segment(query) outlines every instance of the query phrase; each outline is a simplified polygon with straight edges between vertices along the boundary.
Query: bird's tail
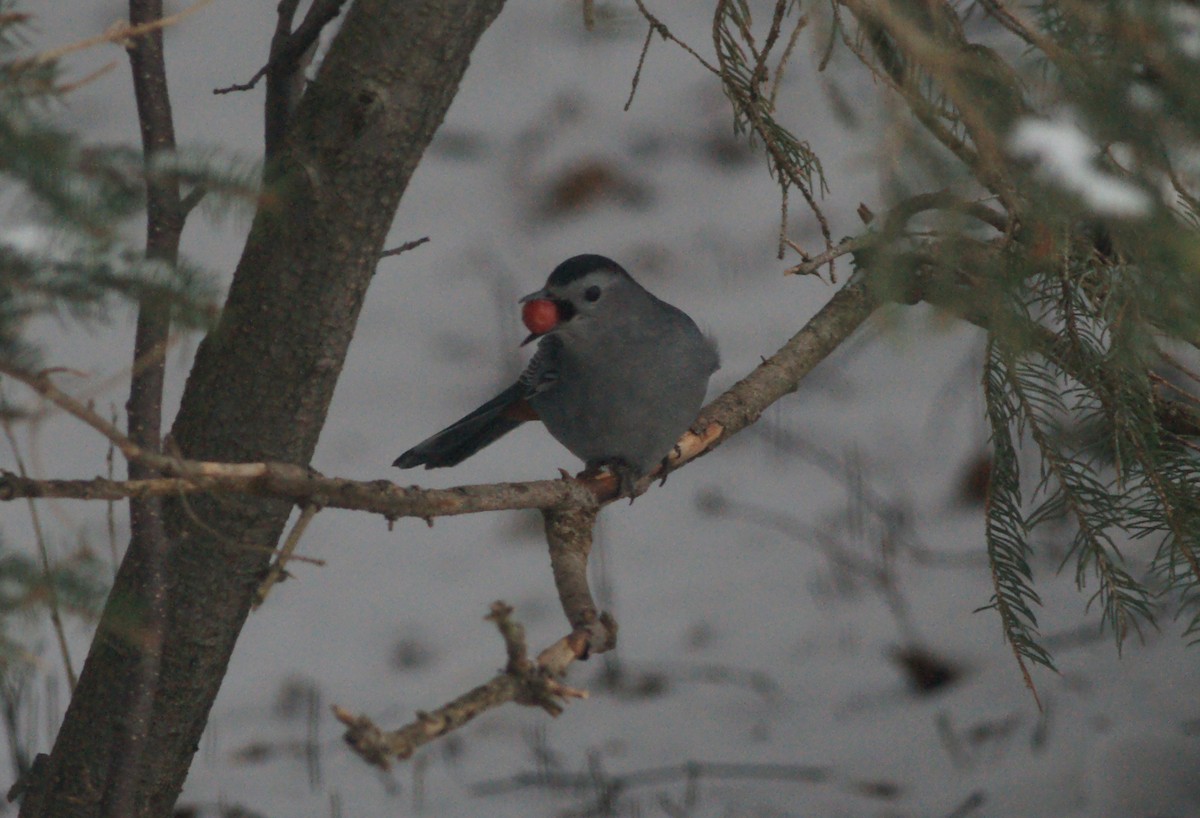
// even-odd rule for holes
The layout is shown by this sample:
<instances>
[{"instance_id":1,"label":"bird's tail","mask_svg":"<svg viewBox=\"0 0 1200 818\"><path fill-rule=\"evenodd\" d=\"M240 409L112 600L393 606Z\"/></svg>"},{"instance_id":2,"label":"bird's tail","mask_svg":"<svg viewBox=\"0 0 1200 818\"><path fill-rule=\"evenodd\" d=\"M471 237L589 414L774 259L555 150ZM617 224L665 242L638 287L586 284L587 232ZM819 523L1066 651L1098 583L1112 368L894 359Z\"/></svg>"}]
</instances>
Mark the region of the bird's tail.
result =
<instances>
[{"instance_id":1,"label":"bird's tail","mask_svg":"<svg viewBox=\"0 0 1200 818\"><path fill-rule=\"evenodd\" d=\"M393 465L403 469L424 465L426 469L454 466L514 429L529 418L513 412L513 406L522 402L523 390L520 384L514 385L466 416L413 447L394 461Z\"/></svg>"}]
</instances>

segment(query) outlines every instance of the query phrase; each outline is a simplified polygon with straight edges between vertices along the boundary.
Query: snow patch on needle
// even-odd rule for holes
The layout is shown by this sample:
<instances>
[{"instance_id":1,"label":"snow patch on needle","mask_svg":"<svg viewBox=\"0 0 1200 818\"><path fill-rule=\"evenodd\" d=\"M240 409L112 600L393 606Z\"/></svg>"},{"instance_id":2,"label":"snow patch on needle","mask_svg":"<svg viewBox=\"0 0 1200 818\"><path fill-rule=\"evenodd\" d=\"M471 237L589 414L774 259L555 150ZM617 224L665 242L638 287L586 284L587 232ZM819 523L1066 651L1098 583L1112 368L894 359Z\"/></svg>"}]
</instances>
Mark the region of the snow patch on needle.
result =
<instances>
[{"instance_id":1,"label":"snow patch on needle","mask_svg":"<svg viewBox=\"0 0 1200 818\"><path fill-rule=\"evenodd\" d=\"M1136 186L1101 169L1096 161L1099 152L1095 144L1077 127L1069 122L1026 119L1017 124L1010 138L1010 148L1016 155L1035 160L1044 173L1065 189L1080 196L1097 213L1114 216L1134 217L1148 215L1152 204L1150 196Z\"/></svg>"}]
</instances>

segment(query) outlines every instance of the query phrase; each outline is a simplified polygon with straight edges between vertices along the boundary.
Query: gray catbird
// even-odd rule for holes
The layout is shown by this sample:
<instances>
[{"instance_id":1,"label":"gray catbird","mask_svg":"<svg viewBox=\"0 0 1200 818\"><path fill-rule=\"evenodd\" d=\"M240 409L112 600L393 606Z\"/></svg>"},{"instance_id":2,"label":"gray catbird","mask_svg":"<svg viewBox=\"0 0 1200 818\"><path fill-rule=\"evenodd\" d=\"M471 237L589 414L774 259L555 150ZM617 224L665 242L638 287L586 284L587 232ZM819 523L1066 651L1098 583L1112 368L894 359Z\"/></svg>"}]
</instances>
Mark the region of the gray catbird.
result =
<instances>
[{"instance_id":1,"label":"gray catbird","mask_svg":"<svg viewBox=\"0 0 1200 818\"><path fill-rule=\"evenodd\" d=\"M637 479L650 472L665 457L696 416L704 398L709 378L719 365L717 350L686 313L646 292L618 263L599 255L580 255L563 262L552 272L543 288L521 299L524 320L531 333L523 343L540 338L536 353L515 384L471 413L401 455L392 465L402 468L454 466L527 420L540 419L559 442L585 462L588 472L606 468L617 476L622 496L631 496Z\"/></svg>"}]
</instances>

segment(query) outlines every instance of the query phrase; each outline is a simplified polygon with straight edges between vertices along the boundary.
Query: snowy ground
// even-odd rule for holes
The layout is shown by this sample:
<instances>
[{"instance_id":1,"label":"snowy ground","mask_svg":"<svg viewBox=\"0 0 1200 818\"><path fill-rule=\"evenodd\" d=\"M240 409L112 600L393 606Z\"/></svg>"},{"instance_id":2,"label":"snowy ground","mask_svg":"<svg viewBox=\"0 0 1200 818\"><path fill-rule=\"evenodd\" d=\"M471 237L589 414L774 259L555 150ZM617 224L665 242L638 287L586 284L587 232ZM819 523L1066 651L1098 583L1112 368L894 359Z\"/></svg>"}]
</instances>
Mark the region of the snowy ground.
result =
<instances>
[{"instance_id":1,"label":"snowy ground","mask_svg":"<svg viewBox=\"0 0 1200 818\"><path fill-rule=\"evenodd\" d=\"M614 505L602 514L594 577L622 626L618 652L575 669L571 679L594 694L556 719L513 707L492 713L383 778L343 748L327 705L334 702L395 726L488 678L503 662L503 644L482 617L495 598L512 603L537 647L564 633L536 515L514 513L396 524L333 510L318 515L301 548L327 566L300 566L246 627L183 797L186 804L243 806L265 816L550 816L606 807L623 816L1200 816L1200 654L1186 650L1170 620L1118 656L1068 577L1054 577L1062 546L1050 537L1035 568L1046 605L1041 621L1062 673L1035 675L1046 712L1039 714L990 612L973 613L990 598L979 507L962 500L964 474L986 444L977 381L981 338L923 309L881 315L752 429L630 506ZM380 265L314 464L326 474L437 485L542 478L577 464L542 431L528 426L455 470L397 474L387 466L398 453L487 397L519 371L517 296L537 288L554 264L578 252L601 252L622 262L654 292L685 309L718 338L724 357L712 394L726 388L784 342L834 291L815 279L784 279L774 255L779 206L762 160L731 143L729 110L714 80L685 55L656 41L630 112L622 112L644 31L625 2L595 34L584 31L578 3L513 0L484 39L440 135L409 188L392 232L392 244L429 235L430 243ZM276 4L218 1L168 36L170 75L181 143L256 155L261 92L214 97L210 89L246 80L262 63ZM844 61L818 77L812 59L797 57L784 92L788 118L823 157L832 190L826 202L835 238L855 231L860 200L879 213L877 136L834 122L822 85L833 81L866 114L879 93ZM113 72L76 92L64 116L95 140L137 141L125 63ZM27 445L44 476L103 473L104 443L66 420L52 421ZM51 362L94 373L93 384L120 373L130 345L129 327L65 334L55 325ZM44 45L99 32L120 15L121 3L90 0L65 17L61 4L32 0ZM232 270L247 219L235 216L217 225L190 225L185 251L212 270ZM105 550L103 512L79 503L48 506L62 554L84 539ZM916 645L948 665L955 678L931 693L915 693L894 656ZM670 16L677 33L707 51L707 3ZM563 214L570 177L598 179L605 194ZM26 540L22 506L8 505L1 524L9 543ZM78 56L68 65L80 75L122 55L116 48ZM170 361L172 395L179 395L194 338ZM101 404L123 402L121 386L77 385ZM810 219L793 202L792 232L817 247ZM892 542L890 584L880 580L882 540Z\"/></svg>"}]
</instances>

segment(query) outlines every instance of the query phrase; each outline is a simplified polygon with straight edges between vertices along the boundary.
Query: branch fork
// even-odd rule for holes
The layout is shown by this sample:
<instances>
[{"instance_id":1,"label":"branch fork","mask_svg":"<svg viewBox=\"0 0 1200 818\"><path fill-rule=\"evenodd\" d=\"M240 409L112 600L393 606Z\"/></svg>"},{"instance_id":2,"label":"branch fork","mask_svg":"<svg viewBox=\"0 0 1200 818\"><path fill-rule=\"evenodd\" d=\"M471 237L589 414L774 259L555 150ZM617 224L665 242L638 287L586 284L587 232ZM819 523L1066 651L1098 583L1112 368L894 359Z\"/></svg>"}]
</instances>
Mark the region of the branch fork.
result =
<instances>
[{"instance_id":1,"label":"branch fork","mask_svg":"<svg viewBox=\"0 0 1200 818\"><path fill-rule=\"evenodd\" d=\"M486 618L495 624L505 642L508 659L505 669L492 679L431 712L418 711L415 720L395 731L385 731L364 715L356 715L336 705L332 709L335 717L347 727L343 740L368 763L385 770L389 769L392 759L407 759L421 746L460 727L482 713L510 701L527 706L540 707L552 716L559 716L567 699L588 697L587 691L565 685L556 678L560 672L529 659L523 626L512 617L513 608L497 600Z\"/></svg>"}]
</instances>

